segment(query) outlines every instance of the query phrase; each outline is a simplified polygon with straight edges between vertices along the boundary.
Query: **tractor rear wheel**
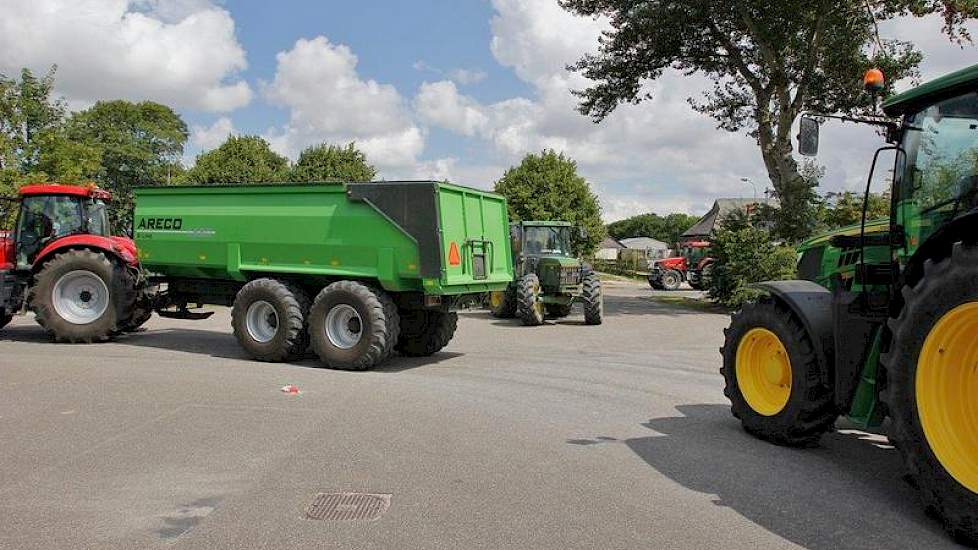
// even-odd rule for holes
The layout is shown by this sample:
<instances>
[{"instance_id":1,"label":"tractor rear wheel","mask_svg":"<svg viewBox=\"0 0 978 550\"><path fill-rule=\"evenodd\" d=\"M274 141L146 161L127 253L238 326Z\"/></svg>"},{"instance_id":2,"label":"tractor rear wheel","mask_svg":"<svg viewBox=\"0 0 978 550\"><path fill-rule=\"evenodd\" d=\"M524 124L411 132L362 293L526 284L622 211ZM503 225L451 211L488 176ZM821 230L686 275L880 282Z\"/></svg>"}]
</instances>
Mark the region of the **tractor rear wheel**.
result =
<instances>
[{"instance_id":1,"label":"tractor rear wheel","mask_svg":"<svg viewBox=\"0 0 978 550\"><path fill-rule=\"evenodd\" d=\"M126 276L125 268L102 253L86 249L75 249L56 254L52 259L45 263L29 292L28 301L38 323L58 341L83 342L105 341L118 331L120 323L128 313L135 295L132 288L127 288L130 278Z\"/></svg>"},{"instance_id":2,"label":"tractor rear wheel","mask_svg":"<svg viewBox=\"0 0 978 550\"><path fill-rule=\"evenodd\" d=\"M451 341L457 328L458 318L457 313L426 310L402 310L400 314L400 332L395 349L403 355L420 357L429 356L441 350Z\"/></svg>"},{"instance_id":3,"label":"tractor rear wheel","mask_svg":"<svg viewBox=\"0 0 978 550\"><path fill-rule=\"evenodd\" d=\"M263 278L251 281L243 286L236 295L231 312L233 332L239 343L254 359L267 362L279 362L301 358L308 346L308 337L306 326L309 309L309 300L302 290L275 279Z\"/></svg>"},{"instance_id":4,"label":"tractor rear wheel","mask_svg":"<svg viewBox=\"0 0 978 550\"><path fill-rule=\"evenodd\" d=\"M498 291L490 292L489 299L490 311L493 316L499 318L513 318L516 314L517 305L515 284L510 283L504 291Z\"/></svg>"},{"instance_id":5,"label":"tractor rear wheel","mask_svg":"<svg viewBox=\"0 0 978 550\"><path fill-rule=\"evenodd\" d=\"M725 395L731 400L733 416L740 419L745 430L758 437L780 445L803 446L812 444L833 427L837 414L834 408L832 391L820 368L810 336L792 313L776 304L768 297L756 303L749 303L732 316L731 325L725 332L725 342L720 351L723 357L722 373L725 380Z\"/></svg>"},{"instance_id":6,"label":"tractor rear wheel","mask_svg":"<svg viewBox=\"0 0 978 550\"><path fill-rule=\"evenodd\" d=\"M583 284L583 298L585 323L589 325L600 325L603 321L603 298L601 284L599 277L592 271L585 273Z\"/></svg>"},{"instance_id":7,"label":"tractor rear wheel","mask_svg":"<svg viewBox=\"0 0 978 550\"><path fill-rule=\"evenodd\" d=\"M668 270L663 273L661 279L661 285L664 290L677 290L680 286L683 280L682 274L676 270Z\"/></svg>"},{"instance_id":8,"label":"tractor rear wheel","mask_svg":"<svg viewBox=\"0 0 978 550\"><path fill-rule=\"evenodd\" d=\"M153 309L153 305L152 300L145 292L141 292L136 299L130 312L127 318L120 323L120 330L124 332L135 332L152 317Z\"/></svg>"},{"instance_id":9,"label":"tractor rear wheel","mask_svg":"<svg viewBox=\"0 0 978 550\"><path fill-rule=\"evenodd\" d=\"M400 330L400 320L396 305L386 293L359 282L345 280L332 283L318 294L310 311L309 330L312 347L323 363L332 368L347 370L366 370L387 360L397 343Z\"/></svg>"},{"instance_id":10,"label":"tractor rear wheel","mask_svg":"<svg viewBox=\"0 0 978 550\"><path fill-rule=\"evenodd\" d=\"M540 301L542 290L539 280L536 274L531 273L523 276L519 281L517 288L517 315L525 326L537 326L543 324L545 316L544 302Z\"/></svg>"},{"instance_id":11,"label":"tractor rear wheel","mask_svg":"<svg viewBox=\"0 0 978 550\"><path fill-rule=\"evenodd\" d=\"M978 278L978 246L958 243L953 248L951 257L935 262L925 261L923 277L915 286L903 288L904 305L898 317L889 323L893 338L890 350L881 358L887 375L884 397L891 420L890 439L901 453L915 484L920 490L926 507L938 515L950 534L972 545L978 544L978 398L978 290L974 283Z\"/></svg>"}]
</instances>

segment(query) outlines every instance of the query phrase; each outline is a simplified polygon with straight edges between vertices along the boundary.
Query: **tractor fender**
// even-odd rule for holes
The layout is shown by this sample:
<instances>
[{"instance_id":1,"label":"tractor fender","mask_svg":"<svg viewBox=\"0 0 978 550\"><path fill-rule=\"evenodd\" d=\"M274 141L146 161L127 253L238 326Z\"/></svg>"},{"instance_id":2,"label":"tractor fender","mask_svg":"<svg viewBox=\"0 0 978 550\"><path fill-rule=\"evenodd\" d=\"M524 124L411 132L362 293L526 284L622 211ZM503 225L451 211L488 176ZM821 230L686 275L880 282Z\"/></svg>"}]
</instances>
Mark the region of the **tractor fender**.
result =
<instances>
[{"instance_id":1,"label":"tractor fender","mask_svg":"<svg viewBox=\"0 0 978 550\"><path fill-rule=\"evenodd\" d=\"M812 341L826 383L831 384L830 375L834 359L834 338L832 308L832 293L824 287L810 281L800 280L788 280L786 281L770 281L758 283L756 287L768 293L776 301L792 312L802 324Z\"/></svg>"},{"instance_id":2,"label":"tractor fender","mask_svg":"<svg viewBox=\"0 0 978 550\"><path fill-rule=\"evenodd\" d=\"M64 250L84 248L105 252L121 260L128 266L137 267L138 263L135 245L132 240L122 237L109 237L87 234L79 234L60 238L46 245L37 255L32 266L36 272L40 267L55 254Z\"/></svg>"}]
</instances>

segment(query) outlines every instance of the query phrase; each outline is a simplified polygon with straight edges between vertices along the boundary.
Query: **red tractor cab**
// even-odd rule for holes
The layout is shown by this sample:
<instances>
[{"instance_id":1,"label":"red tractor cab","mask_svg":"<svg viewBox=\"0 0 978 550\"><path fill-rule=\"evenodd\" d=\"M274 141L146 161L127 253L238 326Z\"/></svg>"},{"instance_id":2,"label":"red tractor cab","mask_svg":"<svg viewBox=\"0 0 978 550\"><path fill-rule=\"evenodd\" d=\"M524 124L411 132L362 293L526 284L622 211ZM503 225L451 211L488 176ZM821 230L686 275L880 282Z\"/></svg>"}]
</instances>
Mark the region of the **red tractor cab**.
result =
<instances>
[{"instance_id":1,"label":"red tractor cab","mask_svg":"<svg viewBox=\"0 0 978 550\"><path fill-rule=\"evenodd\" d=\"M114 333L133 328L142 313L135 305L140 278L136 248L131 238L111 236L107 208L112 195L94 186L78 186L54 184L33 184L21 187L17 197L4 199L17 211L16 222L11 230L0 232L0 329L8 323L14 314L33 311L37 322L59 341L86 342L108 339Z\"/></svg>"},{"instance_id":2,"label":"red tractor cab","mask_svg":"<svg viewBox=\"0 0 978 550\"><path fill-rule=\"evenodd\" d=\"M683 282L687 282L694 289L698 290L706 288L712 268L713 260L709 255L710 241L688 241L680 245L680 255L654 261L650 267L648 280L651 288L661 290L677 290Z\"/></svg>"}]
</instances>

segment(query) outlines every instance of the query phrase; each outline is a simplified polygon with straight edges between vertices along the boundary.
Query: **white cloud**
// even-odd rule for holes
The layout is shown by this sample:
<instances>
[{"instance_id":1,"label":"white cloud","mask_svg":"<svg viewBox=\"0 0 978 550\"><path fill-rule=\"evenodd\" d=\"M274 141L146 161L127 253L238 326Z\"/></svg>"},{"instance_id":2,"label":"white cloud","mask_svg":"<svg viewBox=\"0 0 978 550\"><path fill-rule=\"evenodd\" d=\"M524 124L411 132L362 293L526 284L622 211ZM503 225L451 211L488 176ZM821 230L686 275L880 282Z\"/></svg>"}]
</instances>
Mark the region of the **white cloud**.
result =
<instances>
[{"instance_id":1,"label":"white cloud","mask_svg":"<svg viewBox=\"0 0 978 550\"><path fill-rule=\"evenodd\" d=\"M230 118L226 117L221 117L209 126L194 125L191 129L190 144L191 148L202 151L204 151L216 148L225 142L229 136L236 134L237 132Z\"/></svg>"},{"instance_id":2,"label":"white cloud","mask_svg":"<svg viewBox=\"0 0 978 550\"><path fill-rule=\"evenodd\" d=\"M685 100L713 87L709 79L670 72L644 87L655 97L638 105L624 104L597 126L576 111L578 99L569 90L585 88L589 83L578 74L567 72L566 66L597 49L600 32L607 27L607 21L575 17L550 0L493 0L491 52L499 63L508 67L532 88L532 94L485 105L459 91L451 81L423 84L414 102L421 121L462 135L479 137L491 145L500 167L517 162L525 153L547 148L563 151L579 162L579 172L589 179L602 202L606 222L645 211L703 213L718 196L752 196L753 190L740 179L749 176L762 192L769 184L757 145L750 137L716 129L713 120L692 110ZM827 127L823 129L823 146L819 161L828 167L822 190L857 189L863 185L872 151L882 143L872 130L851 125ZM974 47L958 48L939 34L941 21L935 17L922 20L909 18L884 24L882 33L916 42L926 55L921 69L925 79L973 63ZM452 171L459 174L468 168L465 162L457 162Z\"/></svg>"},{"instance_id":3,"label":"white cloud","mask_svg":"<svg viewBox=\"0 0 978 550\"><path fill-rule=\"evenodd\" d=\"M347 46L334 44L324 37L320 36L310 40L300 38L292 49L278 54L276 74L272 82L263 84L263 93L270 102L289 109L289 123L283 128L273 130L268 137L273 147L293 158L306 146L322 142L339 143L354 141L370 160L378 166L385 177L403 177L406 171L413 170L424 145L424 133L413 122L404 100L393 86L361 78L356 70L357 58Z\"/></svg>"},{"instance_id":4,"label":"white cloud","mask_svg":"<svg viewBox=\"0 0 978 550\"><path fill-rule=\"evenodd\" d=\"M469 85L478 83L484 80L488 77L488 73L485 71L477 69L469 69L460 68L450 71L448 75L451 80L462 85Z\"/></svg>"},{"instance_id":5,"label":"white cloud","mask_svg":"<svg viewBox=\"0 0 978 550\"><path fill-rule=\"evenodd\" d=\"M0 72L13 73L25 66L43 72L54 63L58 65L56 84L58 92L66 96L73 107L81 107L103 98L150 99L176 107L220 112L233 110L249 103L252 93L249 85L235 76L247 66L244 51L234 36L235 23L227 11L203 0L182 0L175 2L151 0L6 0L0 20Z\"/></svg>"}]
</instances>

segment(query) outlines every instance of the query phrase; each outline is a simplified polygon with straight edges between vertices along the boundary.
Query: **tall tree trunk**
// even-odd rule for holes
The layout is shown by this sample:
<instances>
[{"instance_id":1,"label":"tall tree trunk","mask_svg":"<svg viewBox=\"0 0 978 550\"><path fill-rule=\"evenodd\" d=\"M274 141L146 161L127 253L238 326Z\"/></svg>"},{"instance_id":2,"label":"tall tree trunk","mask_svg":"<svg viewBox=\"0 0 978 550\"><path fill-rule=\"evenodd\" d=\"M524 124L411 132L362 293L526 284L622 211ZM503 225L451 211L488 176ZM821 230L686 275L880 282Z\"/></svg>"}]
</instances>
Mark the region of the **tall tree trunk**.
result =
<instances>
[{"instance_id":1,"label":"tall tree trunk","mask_svg":"<svg viewBox=\"0 0 978 550\"><path fill-rule=\"evenodd\" d=\"M781 119L776 130L770 113L762 109L758 109L758 140L762 155L776 197L779 201L779 212L775 222L775 232L777 236L788 241L798 241L807 236L812 219L813 205L813 194L811 184L800 174L798 164L792 154L793 149L790 139L790 122Z\"/></svg>"}]
</instances>

